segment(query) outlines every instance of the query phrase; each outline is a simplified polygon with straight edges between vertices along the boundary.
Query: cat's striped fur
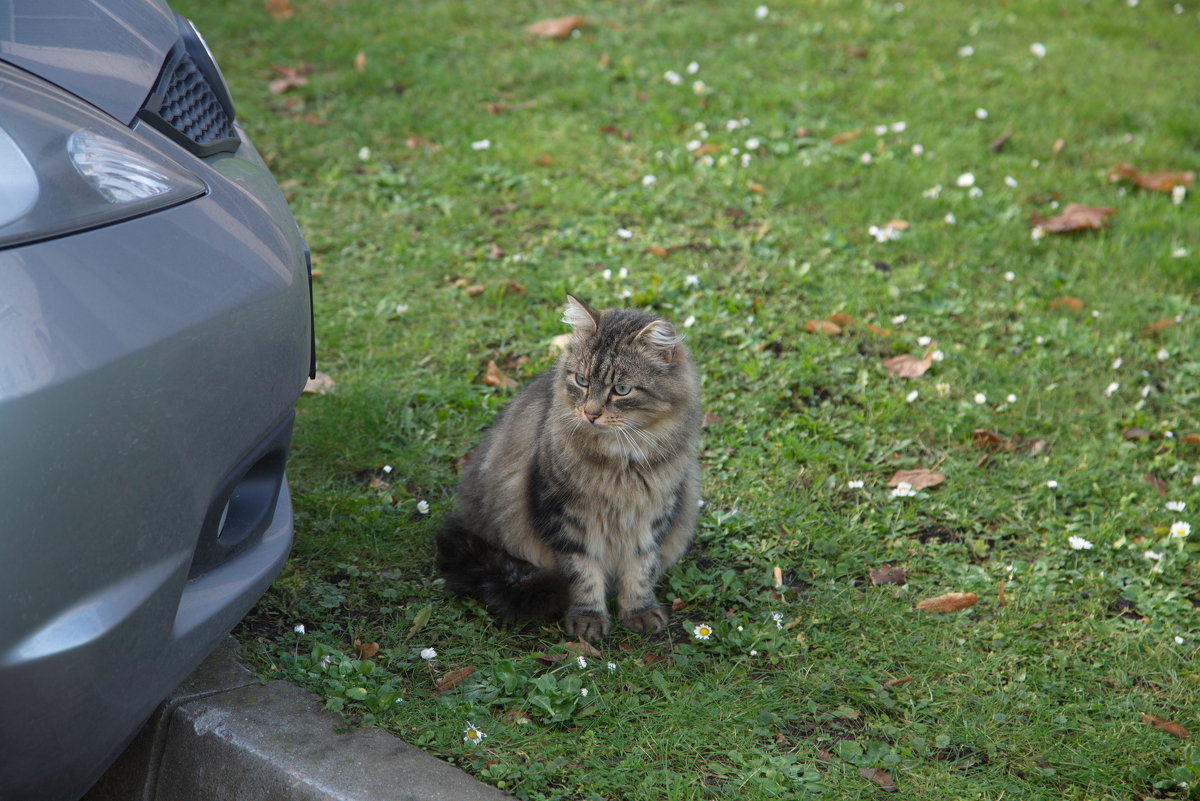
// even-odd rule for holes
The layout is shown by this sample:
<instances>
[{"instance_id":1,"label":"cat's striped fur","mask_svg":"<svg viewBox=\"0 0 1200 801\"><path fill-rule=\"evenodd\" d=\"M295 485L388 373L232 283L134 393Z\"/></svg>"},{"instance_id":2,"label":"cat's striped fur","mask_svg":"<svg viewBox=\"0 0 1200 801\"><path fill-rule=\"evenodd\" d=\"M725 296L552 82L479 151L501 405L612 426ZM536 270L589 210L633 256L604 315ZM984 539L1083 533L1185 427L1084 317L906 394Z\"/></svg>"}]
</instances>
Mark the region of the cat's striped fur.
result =
<instances>
[{"instance_id":1,"label":"cat's striped fur","mask_svg":"<svg viewBox=\"0 0 1200 801\"><path fill-rule=\"evenodd\" d=\"M458 511L447 520L438 539L438 563L450 592L474 596L498 614L512 618L562 617L567 635L592 640L610 632L607 596L615 594L618 617L629 629L648 633L663 629L668 617L654 596L657 579L690 546L701 488L697 448L701 424L697 375L690 355L670 322L641 311L624 309L598 311L569 295L564 321L575 329L556 366L533 381L503 411L471 457L460 480Z\"/></svg>"}]
</instances>

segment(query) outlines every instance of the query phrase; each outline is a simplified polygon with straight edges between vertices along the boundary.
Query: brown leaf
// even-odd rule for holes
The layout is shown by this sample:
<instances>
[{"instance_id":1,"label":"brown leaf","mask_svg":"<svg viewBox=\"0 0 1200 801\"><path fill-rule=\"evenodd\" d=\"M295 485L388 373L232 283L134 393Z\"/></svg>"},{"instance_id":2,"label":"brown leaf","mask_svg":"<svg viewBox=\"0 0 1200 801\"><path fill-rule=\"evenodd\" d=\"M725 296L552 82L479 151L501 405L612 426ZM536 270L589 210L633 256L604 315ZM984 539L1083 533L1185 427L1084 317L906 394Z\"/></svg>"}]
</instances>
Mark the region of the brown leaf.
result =
<instances>
[{"instance_id":1,"label":"brown leaf","mask_svg":"<svg viewBox=\"0 0 1200 801\"><path fill-rule=\"evenodd\" d=\"M1027 455L1030 457L1036 456L1044 452L1049 447L1049 442L1044 439L1037 439L1031 445Z\"/></svg>"},{"instance_id":2,"label":"brown leaf","mask_svg":"<svg viewBox=\"0 0 1200 801\"><path fill-rule=\"evenodd\" d=\"M804 325L804 331L811 333L822 333L828 336L836 336L841 334L842 330L840 326L833 322L828 320L809 320Z\"/></svg>"},{"instance_id":3,"label":"brown leaf","mask_svg":"<svg viewBox=\"0 0 1200 801\"><path fill-rule=\"evenodd\" d=\"M678 612L682 610L686 607L686 604L681 598L677 597L672 600L671 607L672 612Z\"/></svg>"},{"instance_id":4,"label":"brown leaf","mask_svg":"<svg viewBox=\"0 0 1200 801\"><path fill-rule=\"evenodd\" d=\"M775 587L778 588L783 586L783 580L782 569L778 564L773 567L772 575Z\"/></svg>"},{"instance_id":5,"label":"brown leaf","mask_svg":"<svg viewBox=\"0 0 1200 801\"><path fill-rule=\"evenodd\" d=\"M370 480L369 488L374 489L386 489L390 488L391 484L377 474L373 474Z\"/></svg>"},{"instance_id":6,"label":"brown leaf","mask_svg":"<svg viewBox=\"0 0 1200 801\"><path fill-rule=\"evenodd\" d=\"M289 0L266 0L265 6L268 15L275 21L283 21L292 18L295 12Z\"/></svg>"},{"instance_id":7,"label":"brown leaf","mask_svg":"<svg viewBox=\"0 0 1200 801\"><path fill-rule=\"evenodd\" d=\"M932 365L932 359L916 357L910 354L902 354L883 360L883 367L891 374L897 377L911 379L924 375Z\"/></svg>"},{"instance_id":8,"label":"brown leaf","mask_svg":"<svg viewBox=\"0 0 1200 801\"><path fill-rule=\"evenodd\" d=\"M899 686L916 680L916 677L910 676L905 676L899 678L891 679L883 683L883 687L890 687Z\"/></svg>"},{"instance_id":9,"label":"brown leaf","mask_svg":"<svg viewBox=\"0 0 1200 801\"><path fill-rule=\"evenodd\" d=\"M565 649L577 655L591 656L597 658L602 658L602 653L581 637L577 641L567 642L564 644Z\"/></svg>"},{"instance_id":10,"label":"brown leaf","mask_svg":"<svg viewBox=\"0 0 1200 801\"><path fill-rule=\"evenodd\" d=\"M274 94L280 94L292 88L306 86L308 82L307 74L313 70L310 64L302 64L299 68L286 65L273 65L272 68L279 77L268 83L268 90Z\"/></svg>"},{"instance_id":11,"label":"brown leaf","mask_svg":"<svg viewBox=\"0 0 1200 801\"><path fill-rule=\"evenodd\" d=\"M523 285L516 281L508 278L505 283L503 293L505 296L514 295L522 296L527 294L527 290Z\"/></svg>"},{"instance_id":12,"label":"brown leaf","mask_svg":"<svg viewBox=\"0 0 1200 801\"><path fill-rule=\"evenodd\" d=\"M359 51L356 55L354 61L353 68L356 73L363 73L365 70L367 57L365 51Z\"/></svg>"},{"instance_id":13,"label":"brown leaf","mask_svg":"<svg viewBox=\"0 0 1200 801\"><path fill-rule=\"evenodd\" d=\"M489 360L487 366L485 374L482 380L485 384L495 387L508 390L516 389L518 385L515 380L503 374L496 364L494 360Z\"/></svg>"},{"instance_id":14,"label":"brown leaf","mask_svg":"<svg viewBox=\"0 0 1200 801\"><path fill-rule=\"evenodd\" d=\"M825 762L831 762L833 759L833 754L829 751L823 748L817 747L814 752L814 756L817 760Z\"/></svg>"},{"instance_id":15,"label":"brown leaf","mask_svg":"<svg viewBox=\"0 0 1200 801\"><path fill-rule=\"evenodd\" d=\"M852 46L839 41L839 45L848 57L853 58L864 58L869 54L869 49L864 46Z\"/></svg>"},{"instance_id":16,"label":"brown leaf","mask_svg":"<svg viewBox=\"0 0 1200 801\"><path fill-rule=\"evenodd\" d=\"M747 187L751 192L758 194L763 194L764 190L763 186L759 183L755 182L748 182Z\"/></svg>"},{"instance_id":17,"label":"brown leaf","mask_svg":"<svg viewBox=\"0 0 1200 801\"><path fill-rule=\"evenodd\" d=\"M1183 726L1148 713L1144 713L1142 717L1142 722L1166 732L1178 738L1186 740L1190 738L1190 732Z\"/></svg>"},{"instance_id":18,"label":"brown leaf","mask_svg":"<svg viewBox=\"0 0 1200 801\"><path fill-rule=\"evenodd\" d=\"M827 319L828 321L833 323L843 329L845 329L855 325L856 321L854 317L846 313L839 312L830 315Z\"/></svg>"},{"instance_id":19,"label":"brown leaf","mask_svg":"<svg viewBox=\"0 0 1200 801\"><path fill-rule=\"evenodd\" d=\"M477 297L486 291L486 286L481 284L476 284L474 285L469 285L465 287L465 291L468 297Z\"/></svg>"},{"instance_id":20,"label":"brown leaf","mask_svg":"<svg viewBox=\"0 0 1200 801\"><path fill-rule=\"evenodd\" d=\"M406 138L405 142L407 147L411 149L422 148L435 148L440 146L435 142L421 137L411 136Z\"/></svg>"},{"instance_id":21,"label":"brown leaf","mask_svg":"<svg viewBox=\"0 0 1200 801\"><path fill-rule=\"evenodd\" d=\"M899 790L894 784L892 777L886 772L881 769L875 768L860 768L858 772L860 776L878 785L884 792L891 793L895 793Z\"/></svg>"},{"instance_id":22,"label":"brown leaf","mask_svg":"<svg viewBox=\"0 0 1200 801\"><path fill-rule=\"evenodd\" d=\"M670 253L665 248L658 246L652 246L647 248L646 247L646 252L654 255L662 259L666 259Z\"/></svg>"},{"instance_id":23,"label":"brown leaf","mask_svg":"<svg viewBox=\"0 0 1200 801\"><path fill-rule=\"evenodd\" d=\"M527 31L533 35L548 38L564 39L568 37L576 30L582 27L585 23L584 17L578 15L560 17L540 20L528 26Z\"/></svg>"},{"instance_id":24,"label":"brown leaf","mask_svg":"<svg viewBox=\"0 0 1200 801\"><path fill-rule=\"evenodd\" d=\"M1130 427L1125 429L1122 433L1124 440L1133 441L1152 438L1154 436L1152 432L1139 427Z\"/></svg>"},{"instance_id":25,"label":"brown leaf","mask_svg":"<svg viewBox=\"0 0 1200 801\"><path fill-rule=\"evenodd\" d=\"M1081 311L1084 307L1084 303L1081 299L1071 296L1062 296L1051 301L1049 307L1054 310L1063 309L1071 311Z\"/></svg>"},{"instance_id":26,"label":"brown leaf","mask_svg":"<svg viewBox=\"0 0 1200 801\"><path fill-rule=\"evenodd\" d=\"M951 592L919 602L915 608L919 610L940 613L950 613L974 606L978 601L978 596L974 593L965 593Z\"/></svg>"},{"instance_id":27,"label":"brown leaf","mask_svg":"<svg viewBox=\"0 0 1200 801\"><path fill-rule=\"evenodd\" d=\"M1107 226L1109 217L1118 210L1111 207L1098 207L1075 203L1069 203L1063 208L1062 212L1055 216L1046 218L1035 212L1031 216L1033 224L1048 233L1062 233L1090 229L1098 229Z\"/></svg>"},{"instance_id":28,"label":"brown leaf","mask_svg":"<svg viewBox=\"0 0 1200 801\"><path fill-rule=\"evenodd\" d=\"M1011 138L1014 133L1010 130L1003 133L995 139L987 146L989 150L995 153L1000 153Z\"/></svg>"},{"instance_id":29,"label":"brown leaf","mask_svg":"<svg viewBox=\"0 0 1200 801\"><path fill-rule=\"evenodd\" d=\"M435 679L435 693L440 694L457 686L466 678L476 671L476 667L472 665L450 671Z\"/></svg>"},{"instance_id":30,"label":"brown leaf","mask_svg":"<svg viewBox=\"0 0 1200 801\"><path fill-rule=\"evenodd\" d=\"M356 639L354 643L355 652L359 659L363 660L370 659L376 655L380 649L380 644L377 642L366 642Z\"/></svg>"},{"instance_id":31,"label":"brown leaf","mask_svg":"<svg viewBox=\"0 0 1200 801\"><path fill-rule=\"evenodd\" d=\"M707 428L718 423L722 420L718 415L710 411L706 411L703 416L702 421L702 427Z\"/></svg>"},{"instance_id":32,"label":"brown leaf","mask_svg":"<svg viewBox=\"0 0 1200 801\"><path fill-rule=\"evenodd\" d=\"M1200 446L1200 434L1196 433L1190 433L1182 436L1180 440L1184 443L1191 445L1196 445Z\"/></svg>"},{"instance_id":33,"label":"brown leaf","mask_svg":"<svg viewBox=\"0 0 1200 801\"><path fill-rule=\"evenodd\" d=\"M893 333L891 329L882 328L870 322L867 326L868 331L879 336L889 336Z\"/></svg>"},{"instance_id":34,"label":"brown leaf","mask_svg":"<svg viewBox=\"0 0 1200 801\"><path fill-rule=\"evenodd\" d=\"M694 159L698 159L708 155L713 155L721 151L721 147L712 143L705 143L691 152Z\"/></svg>"},{"instance_id":35,"label":"brown leaf","mask_svg":"<svg viewBox=\"0 0 1200 801\"><path fill-rule=\"evenodd\" d=\"M871 584L875 586L888 585L902 585L906 584L906 573L903 567L885 564L878 568L869 568L868 573Z\"/></svg>"},{"instance_id":36,"label":"brown leaf","mask_svg":"<svg viewBox=\"0 0 1200 801\"><path fill-rule=\"evenodd\" d=\"M922 468L897 471L887 483L889 487L896 487L902 482L907 483L916 491L935 486L944 482L945 476L938 472Z\"/></svg>"},{"instance_id":37,"label":"brown leaf","mask_svg":"<svg viewBox=\"0 0 1200 801\"><path fill-rule=\"evenodd\" d=\"M829 139L829 143L833 145L841 145L854 139L861 135L862 129L861 128L836 134Z\"/></svg>"},{"instance_id":38,"label":"brown leaf","mask_svg":"<svg viewBox=\"0 0 1200 801\"><path fill-rule=\"evenodd\" d=\"M905 220L896 218L888 221L883 227L890 228L897 231L903 231L908 229L911 225Z\"/></svg>"},{"instance_id":39,"label":"brown leaf","mask_svg":"<svg viewBox=\"0 0 1200 801\"><path fill-rule=\"evenodd\" d=\"M551 167L555 165L555 161L552 155L545 153L541 153L533 159L533 164L544 167Z\"/></svg>"},{"instance_id":40,"label":"brown leaf","mask_svg":"<svg viewBox=\"0 0 1200 801\"><path fill-rule=\"evenodd\" d=\"M998 599L1002 606L1007 606L1009 602L1005 591L1006 581L1002 578L999 584L997 593Z\"/></svg>"},{"instance_id":41,"label":"brown leaf","mask_svg":"<svg viewBox=\"0 0 1200 801\"><path fill-rule=\"evenodd\" d=\"M536 723L530 715L518 708L512 708L505 713L502 717L508 724L525 725L536 725Z\"/></svg>"},{"instance_id":42,"label":"brown leaf","mask_svg":"<svg viewBox=\"0 0 1200 801\"><path fill-rule=\"evenodd\" d=\"M1152 191L1170 193L1178 186L1189 187L1194 183L1196 175L1193 171L1180 172L1176 173L1170 172L1143 173L1131 164L1123 163L1115 166L1109 171L1108 176L1110 180L1117 180L1122 179L1130 181L1140 188Z\"/></svg>"},{"instance_id":43,"label":"brown leaf","mask_svg":"<svg viewBox=\"0 0 1200 801\"><path fill-rule=\"evenodd\" d=\"M325 395L334 390L336 385L332 378L328 374L317 371L314 377L308 379L302 391L305 394Z\"/></svg>"},{"instance_id":44,"label":"brown leaf","mask_svg":"<svg viewBox=\"0 0 1200 801\"><path fill-rule=\"evenodd\" d=\"M1012 442L995 432L985 429L974 429L972 433L973 444L977 449L1000 450L1012 451L1014 446Z\"/></svg>"},{"instance_id":45,"label":"brown leaf","mask_svg":"<svg viewBox=\"0 0 1200 801\"><path fill-rule=\"evenodd\" d=\"M553 666L558 663L562 662L567 659L567 654L543 654L534 658L535 661L546 666Z\"/></svg>"},{"instance_id":46,"label":"brown leaf","mask_svg":"<svg viewBox=\"0 0 1200 801\"><path fill-rule=\"evenodd\" d=\"M1168 495L1168 487L1165 481L1159 477L1151 473L1146 473L1144 477L1151 486L1160 496L1165 497Z\"/></svg>"},{"instance_id":47,"label":"brown leaf","mask_svg":"<svg viewBox=\"0 0 1200 801\"><path fill-rule=\"evenodd\" d=\"M1176 324L1176 320L1172 317L1165 317L1154 321L1143 328L1141 332L1143 336L1149 337L1157 335L1166 329Z\"/></svg>"}]
</instances>

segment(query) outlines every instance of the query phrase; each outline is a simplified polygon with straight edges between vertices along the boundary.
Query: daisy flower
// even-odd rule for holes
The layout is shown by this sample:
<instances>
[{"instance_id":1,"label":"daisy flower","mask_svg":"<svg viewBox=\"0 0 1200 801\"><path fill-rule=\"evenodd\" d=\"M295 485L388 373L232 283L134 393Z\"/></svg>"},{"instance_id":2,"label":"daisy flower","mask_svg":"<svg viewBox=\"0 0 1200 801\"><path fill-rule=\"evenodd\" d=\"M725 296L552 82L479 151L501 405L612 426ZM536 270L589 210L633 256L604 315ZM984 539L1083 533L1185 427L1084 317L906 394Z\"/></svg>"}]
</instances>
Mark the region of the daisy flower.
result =
<instances>
[{"instance_id":1,"label":"daisy flower","mask_svg":"<svg viewBox=\"0 0 1200 801\"><path fill-rule=\"evenodd\" d=\"M306 633L305 625L301 623L294 626L293 631L298 634L302 635Z\"/></svg>"},{"instance_id":2,"label":"daisy flower","mask_svg":"<svg viewBox=\"0 0 1200 801\"><path fill-rule=\"evenodd\" d=\"M417 509L420 514L425 515L429 514L430 508L429 503L425 500L420 500L417 504Z\"/></svg>"},{"instance_id":3,"label":"daisy flower","mask_svg":"<svg viewBox=\"0 0 1200 801\"><path fill-rule=\"evenodd\" d=\"M696 639L707 640L712 636L713 631L709 625L704 623L701 623L694 627L693 632Z\"/></svg>"},{"instance_id":4,"label":"daisy flower","mask_svg":"<svg viewBox=\"0 0 1200 801\"><path fill-rule=\"evenodd\" d=\"M950 385L944 382L940 382L935 385L936 392L940 395L947 395L950 391Z\"/></svg>"},{"instance_id":5,"label":"daisy flower","mask_svg":"<svg viewBox=\"0 0 1200 801\"><path fill-rule=\"evenodd\" d=\"M1059 485L1056 480L1051 479L1051 480L1046 481L1046 487L1050 489L1057 489Z\"/></svg>"},{"instance_id":6,"label":"daisy flower","mask_svg":"<svg viewBox=\"0 0 1200 801\"><path fill-rule=\"evenodd\" d=\"M977 393L972 397L975 404L981 405L986 403L987 401L986 395L982 393Z\"/></svg>"},{"instance_id":7,"label":"daisy flower","mask_svg":"<svg viewBox=\"0 0 1200 801\"><path fill-rule=\"evenodd\" d=\"M607 662L607 669L611 672L616 672L618 668L617 664L613 662Z\"/></svg>"},{"instance_id":8,"label":"daisy flower","mask_svg":"<svg viewBox=\"0 0 1200 801\"><path fill-rule=\"evenodd\" d=\"M480 151L490 149L492 143L487 139L481 139L483 140L472 141L471 146L472 150Z\"/></svg>"},{"instance_id":9,"label":"daisy flower","mask_svg":"<svg viewBox=\"0 0 1200 801\"><path fill-rule=\"evenodd\" d=\"M1045 45L1039 42L1036 42L1030 45L1030 52L1036 57L1040 59L1045 57L1047 53L1047 50Z\"/></svg>"},{"instance_id":10,"label":"daisy flower","mask_svg":"<svg viewBox=\"0 0 1200 801\"><path fill-rule=\"evenodd\" d=\"M758 5L755 11L755 18L759 20L765 19L769 14L769 8L765 5Z\"/></svg>"},{"instance_id":11,"label":"daisy flower","mask_svg":"<svg viewBox=\"0 0 1200 801\"><path fill-rule=\"evenodd\" d=\"M850 489L860 489L864 487L864 480L851 480L847 482L847 487Z\"/></svg>"},{"instance_id":12,"label":"daisy flower","mask_svg":"<svg viewBox=\"0 0 1200 801\"><path fill-rule=\"evenodd\" d=\"M633 234L631 230L621 227L623 228L618 228L616 232L618 237L622 239L628 239L632 238Z\"/></svg>"},{"instance_id":13,"label":"daisy flower","mask_svg":"<svg viewBox=\"0 0 1200 801\"><path fill-rule=\"evenodd\" d=\"M1189 523L1182 521L1177 521L1171 525L1169 532L1172 537L1181 538L1179 539L1185 538L1190 535L1191 527Z\"/></svg>"},{"instance_id":14,"label":"daisy flower","mask_svg":"<svg viewBox=\"0 0 1200 801\"><path fill-rule=\"evenodd\" d=\"M580 654L577 658L578 667L582 669L587 667L587 662L585 658Z\"/></svg>"},{"instance_id":15,"label":"daisy flower","mask_svg":"<svg viewBox=\"0 0 1200 801\"><path fill-rule=\"evenodd\" d=\"M968 58L974 54L974 48L970 45L966 45L959 48L957 52L958 56L962 58Z\"/></svg>"},{"instance_id":16,"label":"daisy flower","mask_svg":"<svg viewBox=\"0 0 1200 801\"><path fill-rule=\"evenodd\" d=\"M467 727L464 731L464 741L478 744L488 735L475 727L468 721L467 723Z\"/></svg>"},{"instance_id":17,"label":"daisy flower","mask_svg":"<svg viewBox=\"0 0 1200 801\"><path fill-rule=\"evenodd\" d=\"M905 398L906 402L909 403L916 401L919 396L918 390L913 390L907 394Z\"/></svg>"},{"instance_id":18,"label":"daisy flower","mask_svg":"<svg viewBox=\"0 0 1200 801\"><path fill-rule=\"evenodd\" d=\"M684 278L684 287L697 287L699 284L699 280L698 276L694 274L690 274Z\"/></svg>"},{"instance_id":19,"label":"daisy flower","mask_svg":"<svg viewBox=\"0 0 1200 801\"><path fill-rule=\"evenodd\" d=\"M1105 397L1112 397L1119 389L1121 385L1117 382L1113 382L1108 385L1104 391Z\"/></svg>"},{"instance_id":20,"label":"daisy flower","mask_svg":"<svg viewBox=\"0 0 1200 801\"><path fill-rule=\"evenodd\" d=\"M975 177L971 172L960 174L956 180L956 185L961 188L967 188L975 185Z\"/></svg>"},{"instance_id":21,"label":"daisy flower","mask_svg":"<svg viewBox=\"0 0 1200 801\"><path fill-rule=\"evenodd\" d=\"M984 108L980 107L975 110L974 114L976 118L982 120L988 118L988 111Z\"/></svg>"},{"instance_id":22,"label":"daisy flower","mask_svg":"<svg viewBox=\"0 0 1200 801\"><path fill-rule=\"evenodd\" d=\"M586 697L590 694L588 688L581 688L580 693L582 697Z\"/></svg>"},{"instance_id":23,"label":"daisy flower","mask_svg":"<svg viewBox=\"0 0 1200 801\"><path fill-rule=\"evenodd\" d=\"M669 70L664 73L664 79L669 83L673 85L680 85L683 79L678 73L672 70Z\"/></svg>"},{"instance_id":24,"label":"daisy flower","mask_svg":"<svg viewBox=\"0 0 1200 801\"><path fill-rule=\"evenodd\" d=\"M944 222L949 225L955 225L957 221L956 216L952 213L947 213L944 218Z\"/></svg>"},{"instance_id":25,"label":"daisy flower","mask_svg":"<svg viewBox=\"0 0 1200 801\"><path fill-rule=\"evenodd\" d=\"M1174 512L1183 512L1186 506L1186 503L1182 501L1170 501L1165 504L1165 508Z\"/></svg>"},{"instance_id":26,"label":"daisy flower","mask_svg":"<svg viewBox=\"0 0 1200 801\"><path fill-rule=\"evenodd\" d=\"M900 481L892 492L892 497L911 497L917 495L917 491L913 489L912 485L908 482Z\"/></svg>"},{"instance_id":27,"label":"daisy flower","mask_svg":"<svg viewBox=\"0 0 1200 801\"><path fill-rule=\"evenodd\" d=\"M436 649L429 647L421 650L420 655L421 658L426 661L431 661L438 656Z\"/></svg>"},{"instance_id":28,"label":"daisy flower","mask_svg":"<svg viewBox=\"0 0 1200 801\"><path fill-rule=\"evenodd\" d=\"M1081 537L1073 535L1069 537L1068 542L1070 547L1075 550L1088 550L1093 548L1093 544L1089 541Z\"/></svg>"}]
</instances>

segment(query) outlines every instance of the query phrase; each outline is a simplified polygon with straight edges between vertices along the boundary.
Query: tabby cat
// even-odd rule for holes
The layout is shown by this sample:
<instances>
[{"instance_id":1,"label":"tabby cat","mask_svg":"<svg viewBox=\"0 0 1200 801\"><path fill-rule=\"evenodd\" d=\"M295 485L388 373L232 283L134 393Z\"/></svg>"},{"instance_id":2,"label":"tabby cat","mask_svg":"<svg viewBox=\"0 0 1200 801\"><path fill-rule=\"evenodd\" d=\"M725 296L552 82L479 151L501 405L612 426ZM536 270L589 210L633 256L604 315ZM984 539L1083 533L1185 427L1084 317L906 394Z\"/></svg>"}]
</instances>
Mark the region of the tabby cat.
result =
<instances>
[{"instance_id":1,"label":"tabby cat","mask_svg":"<svg viewBox=\"0 0 1200 801\"><path fill-rule=\"evenodd\" d=\"M534 380L503 411L471 457L460 480L458 511L446 521L438 539L438 563L450 592L476 597L493 611L511 619L562 617L566 635L592 640L609 634L608 595L615 594L618 619L635 632L652 633L665 628L669 618L654 596L656 582L690 545L698 508L700 475L697 450L701 424L697 376L689 353L669 321L632 309L595 310L570 294L563 321L574 329L554 367Z\"/></svg>"}]
</instances>

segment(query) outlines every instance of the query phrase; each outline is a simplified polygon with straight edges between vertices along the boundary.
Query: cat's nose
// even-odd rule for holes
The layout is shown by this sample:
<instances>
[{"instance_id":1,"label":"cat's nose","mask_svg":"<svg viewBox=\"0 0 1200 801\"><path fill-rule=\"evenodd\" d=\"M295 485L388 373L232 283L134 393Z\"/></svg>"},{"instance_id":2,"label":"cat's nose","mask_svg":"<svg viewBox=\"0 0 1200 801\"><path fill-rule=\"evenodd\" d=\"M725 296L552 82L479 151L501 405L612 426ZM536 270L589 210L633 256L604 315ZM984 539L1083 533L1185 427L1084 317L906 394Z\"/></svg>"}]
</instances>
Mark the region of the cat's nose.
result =
<instances>
[{"instance_id":1,"label":"cat's nose","mask_svg":"<svg viewBox=\"0 0 1200 801\"><path fill-rule=\"evenodd\" d=\"M594 413L592 412L585 411L584 415L590 423L594 423L600 416L599 412Z\"/></svg>"}]
</instances>

